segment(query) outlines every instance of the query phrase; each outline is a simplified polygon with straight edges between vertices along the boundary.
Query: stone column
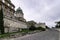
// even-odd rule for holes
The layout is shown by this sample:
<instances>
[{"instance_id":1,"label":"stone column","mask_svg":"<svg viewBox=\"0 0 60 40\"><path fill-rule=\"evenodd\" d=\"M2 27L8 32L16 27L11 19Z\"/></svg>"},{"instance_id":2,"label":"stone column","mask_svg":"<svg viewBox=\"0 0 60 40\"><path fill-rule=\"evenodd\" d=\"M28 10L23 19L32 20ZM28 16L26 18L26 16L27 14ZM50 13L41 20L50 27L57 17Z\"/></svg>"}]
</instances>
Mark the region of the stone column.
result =
<instances>
[{"instance_id":1,"label":"stone column","mask_svg":"<svg viewBox=\"0 0 60 40\"><path fill-rule=\"evenodd\" d=\"M0 11L1 9L1 4L0 6Z\"/></svg>"}]
</instances>

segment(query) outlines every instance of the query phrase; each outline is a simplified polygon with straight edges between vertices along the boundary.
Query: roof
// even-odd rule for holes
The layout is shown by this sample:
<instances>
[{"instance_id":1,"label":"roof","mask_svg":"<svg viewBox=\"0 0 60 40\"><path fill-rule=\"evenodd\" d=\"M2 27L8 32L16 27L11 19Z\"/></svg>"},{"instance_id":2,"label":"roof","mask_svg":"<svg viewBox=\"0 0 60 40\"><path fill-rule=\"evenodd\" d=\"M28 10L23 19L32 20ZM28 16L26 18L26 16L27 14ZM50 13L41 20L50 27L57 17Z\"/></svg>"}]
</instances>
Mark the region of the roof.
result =
<instances>
[{"instance_id":1,"label":"roof","mask_svg":"<svg viewBox=\"0 0 60 40\"><path fill-rule=\"evenodd\" d=\"M11 3L11 0L4 0L6 1L10 4L15 8L15 5Z\"/></svg>"},{"instance_id":2,"label":"roof","mask_svg":"<svg viewBox=\"0 0 60 40\"><path fill-rule=\"evenodd\" d=\"M2 4L9 8L13 11L15 12L15 10L11 8L11 7L6 5L6 4L1 1L0 0L0 4Z\"/></svg>"},{"instance_id":3,"label":"roof","mask_svg":"<svg viewBox=\"0 0 60 40\"><path fill-rule=\"evenodd\" d=\"M18 6L17 11L20 11L23 10L19 7Z\"/></svg>"},{"instance_id":4,"label":"roof","mask_svg":"<svg viewBox=\"0 0 60 40\"><path fill-rule=\"evenodd\" d=\"M21 8L19 6L16 11L18 13L22 13L23 15L23 12Z\"/></svg>"}]
</instances>

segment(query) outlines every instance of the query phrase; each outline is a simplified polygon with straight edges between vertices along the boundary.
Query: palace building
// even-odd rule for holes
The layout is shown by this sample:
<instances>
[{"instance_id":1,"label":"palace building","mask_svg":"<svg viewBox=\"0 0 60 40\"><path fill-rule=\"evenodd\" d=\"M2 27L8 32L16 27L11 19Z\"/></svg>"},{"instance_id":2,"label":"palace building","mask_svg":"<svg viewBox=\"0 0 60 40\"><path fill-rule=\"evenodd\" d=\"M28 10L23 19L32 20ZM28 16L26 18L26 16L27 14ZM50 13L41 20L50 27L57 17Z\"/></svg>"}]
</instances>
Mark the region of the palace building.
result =
<instances>
[{"instance_id":1,"label":"palace building","mask_svg":"<svg viewBox=\"0 0 60 40\"><path fill-rule=\"evenodd\" d=\"M0 11L2 7L3 11L3 13L4 17L3 15L4 19L3 18L4 22L5 32L16 32L21 30L22 29L26 29L27 27L26 20L24 19L24 15L22 9L19 7L15 12L15 5L11 3L11 0L0 0Z\"/></svg>"}]
</instances>

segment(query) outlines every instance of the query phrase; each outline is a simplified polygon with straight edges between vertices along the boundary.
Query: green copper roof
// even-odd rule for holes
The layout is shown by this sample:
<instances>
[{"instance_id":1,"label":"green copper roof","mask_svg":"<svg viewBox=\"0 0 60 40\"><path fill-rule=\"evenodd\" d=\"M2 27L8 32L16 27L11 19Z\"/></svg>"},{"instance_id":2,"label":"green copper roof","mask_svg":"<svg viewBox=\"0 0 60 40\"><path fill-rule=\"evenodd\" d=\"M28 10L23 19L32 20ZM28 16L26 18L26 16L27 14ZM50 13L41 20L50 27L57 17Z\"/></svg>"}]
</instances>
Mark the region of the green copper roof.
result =
<instances>
[{"instance_id":1,"label":"green copper roof","mask_svg":"<svg viewBox=\"0 0 60 40\"><path fill-rule=\"evenodd\" d=\"M19 8L17 8L16 12L18 13L22 13L23 14L22 10L19 6Z\"/></svg>"},{"instance_id":2,"label":"green copper roof","mask_svg":"<svg viewBox=\"0 0 60 40\"><path fill-rule=\"evenodd\" d=\"M11 2L11 0L6 0L9 2Z\"/></svg>"},{"instance_id":3,"label":"green copper roof","mask_svg":"<svg viewBox=\"0 0 60 40\"><path fill-rule=\"evenodd\" d=\"M19 6L19 8L17 8L17 11L21 11L22 10Z\"/></svg>"}]
</instances>

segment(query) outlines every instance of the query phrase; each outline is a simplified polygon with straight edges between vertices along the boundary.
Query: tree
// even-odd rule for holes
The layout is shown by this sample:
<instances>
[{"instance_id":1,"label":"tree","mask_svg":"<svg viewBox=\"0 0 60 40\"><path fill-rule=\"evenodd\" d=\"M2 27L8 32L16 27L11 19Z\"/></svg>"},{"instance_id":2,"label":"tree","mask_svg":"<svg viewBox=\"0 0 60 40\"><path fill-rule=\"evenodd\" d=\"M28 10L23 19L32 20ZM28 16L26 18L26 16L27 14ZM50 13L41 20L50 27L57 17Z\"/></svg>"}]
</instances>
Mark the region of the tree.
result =
<instances>
[{"instance_id":1,"label":"tree","mask_svg":"<svg viewBox=\"0 0 60 40\"><path fill-rule=\"evenodd\" d=\"M36 22L32 20L33 21L28 21L27 23L29 27L33 26L37 23Z\"/></svg>"},{"instance_id":2,"label":"tree","mask_svg":"<svg viewBox=\"0 0 60 40\"><path fill-rule=\"evenodd\" d=\"M32 26L28 29L33 31L36 30L36 27L32 25Z\"/></svg>"},{"instance_id":3,"label":"tree","mask_svg":"<svg viewBox=\"0 0 60 40\"><path fill-rule=\"evenodd\" d=\"M0 14L0 28L1 34L4 34L4 26L3 15L3 9L1 7Z\"/></svg>"},{"instance_id":4,"label":"tree","mask_svg":"<svg viewBox=\"0 0 60 40\"><path fill-rule=\"evenodd\" d=\"M38 30L45 31L45 28L41 27L37 27L36 29Z\"/></svg>"},{"instance_id":5,"label":"tree","mask_svg":"<svg viewBox=\"0 0 60 40\"><path fill-rule=\"evenodd\" d=\"M50 29L47 25L46 28L46 29Z\"/></svg>"},{"instance_id":6,"label":"tree","mask_svg":"<svg viewBox=\"0 0 60 40\"><path fill-rule=\"evenodd\" d=\"M56 27L55 25L56 28L60 28L60 21L58 21L57 23L56 21Z\"/></svg>"},{"instance_id":7,"label":"tree","mask_svg":"<svg viewBox=\"0 0 60 40\"><path fill-rule=\"evenodd\" d=\"M36 22L32 20L27 22L29 29L30 30L35 30L37 28L35 26Z\"/></svg>"}]
</instances>

